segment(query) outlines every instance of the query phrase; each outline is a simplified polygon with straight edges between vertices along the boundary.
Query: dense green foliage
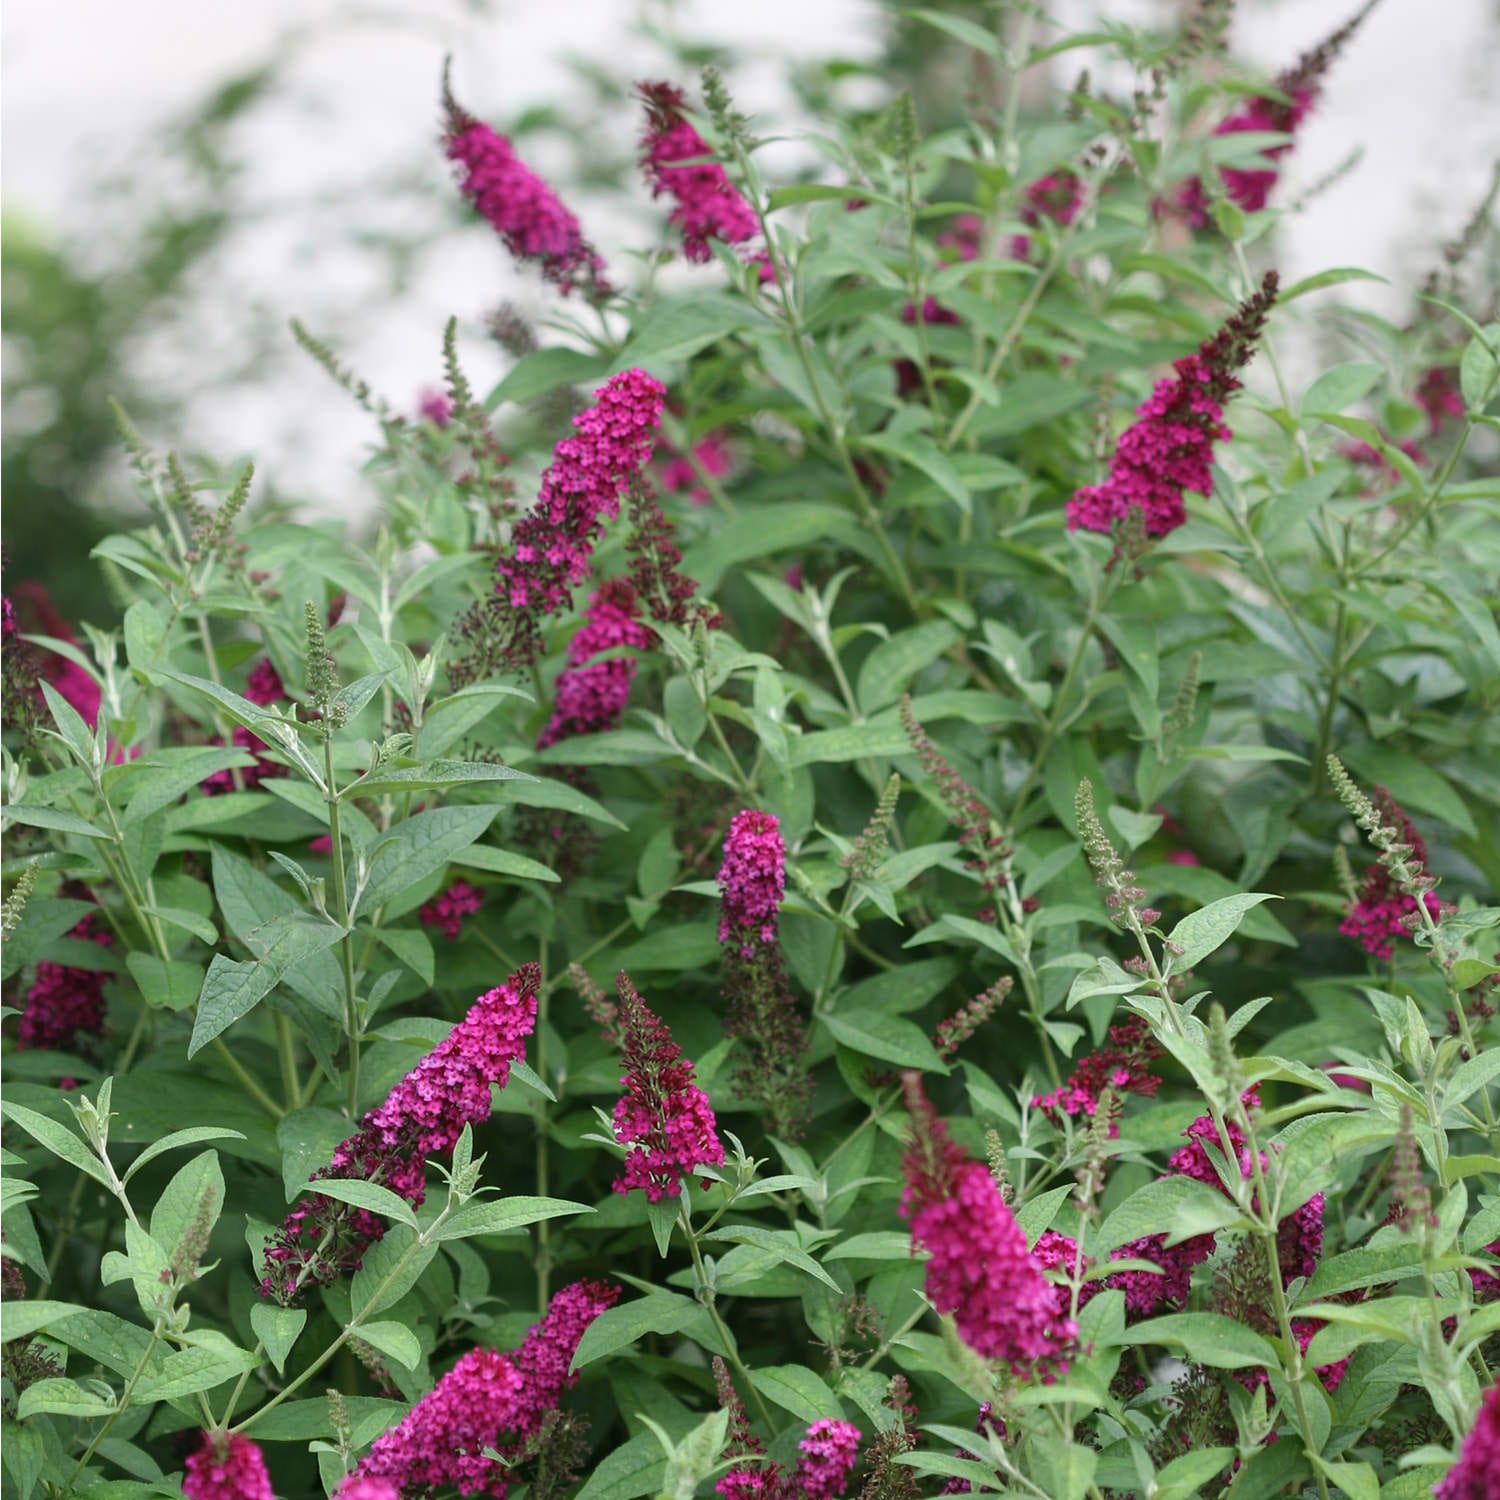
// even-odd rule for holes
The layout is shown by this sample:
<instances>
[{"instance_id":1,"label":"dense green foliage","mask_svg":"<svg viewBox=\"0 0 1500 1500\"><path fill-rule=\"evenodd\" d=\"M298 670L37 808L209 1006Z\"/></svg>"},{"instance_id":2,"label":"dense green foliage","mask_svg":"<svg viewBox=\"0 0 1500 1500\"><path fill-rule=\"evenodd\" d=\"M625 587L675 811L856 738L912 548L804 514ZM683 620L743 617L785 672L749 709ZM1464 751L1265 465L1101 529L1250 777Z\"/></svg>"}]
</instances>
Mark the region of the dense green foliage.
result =
<instances>
[{"instance_id":1,"label":"dense green foliage","mask_svg":"<svg viewBox=\"0 0 1500 1500\"><path fill-rule=\"evenodd\" d=\"M1214 38L1053 37L1005 10L998 32L941 13L927 22L998 89L999 104L923 137L909 95L871 117L827 111L817 181L766 181L754 137L710 73L700 125L753 212L766 267L715 239L712 265L676 268L673 228L596 303L561 297L548 330L501 329L518 358L486 400L469 391L449 327L449 406L403 422L302 336L373 415L380 535L362 550L331 524L255 523L252 481L221 490L126 433L148 524L99 543L127 604L120 629L73 644L6 633L5 1496L176 1496L201 1432L244 1431L284 1496L328 1494L461 1356L517 1346L559 1287L586 1277L620 1289L582 1338L565 1414L505 1451L511 1495L688 1499L750 1463L714 1396L717 1355L785 1484L811 1422L852 1420L864 1435L850 1490L876 1500L936 1495L948 1480L1034 1498L1427 1494L1471 1428L1500 1348L1497 928L1500 924L1500 549L1495 315L1464 290L1493 247L1482 215L1459 238L1403 327L1336 309L1344 268L1280 289L1224 413L1209 494L1188 493L1185 523L1148 531L1138 506L1107 533L1066 524L1075 491L1107 482L1130 411L1264 286L1280 215L1213 186L1199 228L1175 209L1184 180L1263 164L1267 134L1205 132L1264 80L1202 82ZM355 1269L264 1298L265 1244L316 1173L475 1001L538 963L536 1030L489 1113L436 1153L424 1205L350 1170L338 1200L392 1224ZM570 419L631 370L666 386L656 453L528 663L496 578ZM984 1357L911 1238L922 1156L942 1130L991 1170L992 1223L1067 1235L1081 1255L1050 1266L1064 1369ZM615 979L623 971L692 1061L726 1152L668 1197L617 1191ZM720 859L732 818L748 808L774 815L786 853L784 900L766 938L721 935ZM558 706L591 594L628 577L636 613L591 659L629 690L614 725ZM1064 48L1130 61L1140 90L1122 102L1077 89L1043 120L1021 121L1017 79ZM1154 1285L1156 1252L1202 1249L1178 1304L1127 1297L1133 1270ZM1275 350L1311 336L1344 346L1304 389L1287 389ZM653 481L695 593L672 596L673 547L645 492ZM1317 1203L1317 1250L1289 1263L1287 1233ZM1087 1107L1040 1106L1072 1077ZM1196 1119L1197 1168L1171 1164ZM1065 214L1027 191L1064 182Z\"/></svg>"}]
</instances>

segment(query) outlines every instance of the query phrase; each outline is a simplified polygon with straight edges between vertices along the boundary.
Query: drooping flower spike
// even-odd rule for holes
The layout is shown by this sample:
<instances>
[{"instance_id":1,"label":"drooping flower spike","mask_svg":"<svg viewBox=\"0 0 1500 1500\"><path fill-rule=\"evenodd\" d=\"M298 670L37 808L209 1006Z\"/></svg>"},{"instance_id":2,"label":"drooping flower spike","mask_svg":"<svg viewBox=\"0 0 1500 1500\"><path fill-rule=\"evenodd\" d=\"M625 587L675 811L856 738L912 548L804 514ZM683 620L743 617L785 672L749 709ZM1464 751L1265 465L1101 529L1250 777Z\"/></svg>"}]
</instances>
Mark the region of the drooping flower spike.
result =
<instances>
[{"instance_id":1,"label":"drooping flower spike","mask_svg":"<svg viewBox=\"0 0 1500 1500\"><path fill-rule=\"evenodd\" d=\"M756 236L759 227L754 210L728 179L712 150L684 113L686 98L682 91L667 82L639 84L638 91L646 107L646 129L641 139L641 164L655 197L670 194L675 204L668 219L683 232L684 254L689 261L703 263L711 259L710 239L730 244L742 243Z\"/></svg>"},{"instance_id":2,"label":"drooping flower spike","mask_svg":"<svg viewBox=\"0 0 1500 1500\"><path fill-rule=\"evenodd\" d=\"M693 1082L693 1064L683 1056L668 1028L646 1004L623 971L618 976L615 1022L621 1037L624 1094L613 1111L616 1140L632 1148L613 1186L617 1193L642 1188L651 1202L680 1195L682 1182L703 1165L722 1165L725 1156L708 1096Z\"/></svg>"},{"instance_id":3,"label":"drooping flower spike","mask_svg":"<svg viewBox=\"0 0 1500 1500\"><path fill-rule=\"evenodd\" d=\"M450 1152L465 1127L489 1117L492 1087L505 1087L512 1063L524 1056L525 1041L534 1029L541 976L538 964L523 965L503 984L481 995L461 1022L391 1090L383 1104L365 1114L359 1131L339 1144L328 1165L309 1180L352 1178L374 1181L418 1207L426 1200L426 1158ZM347 1206L315 1191L289 1213L266 1247L261 1295L288 1304L295 1303L308 1282L326 1283L358 1268L365 1250L385 1233L384 1221L371 1211Z\"/></svg>"},{"instance_id":4,"label":"drooping flower spike","mask_svg":"<svg viewBox=\"0 0 1500 1500\"><path fill-rule=\"evenodd\" d=\"M581 287L593 298L609 294L603 262L583 235L579 221L544 180L518 158L511 141L467 113L453 98L445 67L443 92L446 120L444 146L447 157L460 165L460 192L493 227L517 260L537 262L544 277L566 294ZM424 416L432 414L424 404Z\"/></svg>"},{"instance_id":5,"label":"drooping flower spike","mask_svg":"<svg viewBox=\"0 0 1500 1500\"><path fill-rule=\"evenodd\" d=\"M952 1314L959 1337L980 1355L1004 1363L1015 1376L1050 1382L1066 1371L1078 1330L1057 1292L1029 1252L1026 1234L1003 1198L987 1166L969 1157L951 1138L927 1098L919 1074L910 1070L901 1076L911 1128L903 1160L906 1182L900 1213L910 1222L913 1247L930 1251L925 1277L925 1292L939 1313Z\"/></svg>"},{"instance_id":6,"label":"drooping flower spike","mask_svg":"<svg viewBox=\"0 0 1500 1500\"><path fill-rule=\"evenodd\" d=\"M1258 290L1245 300L1215 336L1205 341L1196 352L1175 361L1174 375L1158 380L1149 399L1136 409L1136 419L1119 438L1105 482L1078 489L1067 505L1068 528L1110 532L1133 509L1139 511L1145 535L1160 538L1186 522L1185 493L1207 496L1212 492L1211 464L1215 441L1228 441L1233 433L1223 420L1224 401L1242 385L1235 373L1247 363L1262 332L1280 281L1276 272L1269 271Z\"/></svg>"},{"instance_id":7,"label":"drooping flower spike","mask_svg":"<svg viewBox=\"0 0 1500 1500\"><path fill-rule=\"evenodd\" d=\"M618 1298L618 1286L582 1281L563 1287L553 1296L544 1318L530 1329L520 1347L508 1354L480 1347L466 1353L396 1425L380 1435L353 1474L357 1481L391 1481L405 1497L453 1488L463 1495L482 1493L502 1500L507 1492L507 1465L483 1455L490 1448L514 1460L577 1378L568 1371L585 1329Z\"/></svg>"},{"instance_id":8,"label":"drooping flower spike","mask_svg":"<svg viewBox=\"0 0 1500 1500\"><path fill-rule=\"evenodd\" d=\"M1328 69L1378 0L1368 0L1354 16L1275 79L1276 94L1253 96L1213 129L1216 137L1248 132L1293 135L1319 99ZM1292 148L1292 140L1269 146L1258 154L1264 165L1220 167L1219 174L1228 199L1245 211L1263 210L1278 179L1280 161ZM1177 202L1193 229L1205 228L1209 221L1209 204L1201 179L1195 176L1178 189Z\"/></svg>"},{"instance_id":9,"label":"drooping flower spike","mask_svg":"<svg viewBox=\"0 0 1500 1500\"><path fill-rule=\"evenodd\" d=\"M510 553L499 561L496 588L504 611L505 664L512 668L528 666L541 651L541 621L569 607L573 588L589 576L593 549L607 519L618 516L621 500L652 457L654 431L660 426L665 386L643 370L632 368L611 377L595 394L595 404L573 418L574 434L558 442L533 507L515 525Z\"/></svg>"}]
</instances>

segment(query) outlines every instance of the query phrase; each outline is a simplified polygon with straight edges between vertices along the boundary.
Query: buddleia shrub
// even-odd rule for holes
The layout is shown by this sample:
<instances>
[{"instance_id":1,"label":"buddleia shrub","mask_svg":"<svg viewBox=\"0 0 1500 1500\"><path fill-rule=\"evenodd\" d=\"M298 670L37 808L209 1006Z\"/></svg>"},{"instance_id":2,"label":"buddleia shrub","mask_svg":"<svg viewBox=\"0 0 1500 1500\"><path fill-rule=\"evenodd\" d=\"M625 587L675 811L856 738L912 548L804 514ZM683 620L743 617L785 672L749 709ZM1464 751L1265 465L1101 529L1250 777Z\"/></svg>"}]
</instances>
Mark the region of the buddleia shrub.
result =
<instances>
[{"instance_id":1,"label":"buddleia shrub","mask_svg":"<svg viewBox=\"0 0 1500 1500\"><path fill-rule=\"evenodd\" d=\"M893 1500L972 1492L1056 1499L1493 1496L1500 1467L1500 1146L1496 1123L1500 754L1493 195L1451 225L1398 323L1340 306L1341 267L1290 284L1275 263L1298 154L1361 17L1273 79L1228 61L1223 6L1171 34L1063 34L1025 7L905 16L976 89L963 108L891 89L875 111L844 111L830 82L803 177L776 176L724 76L649 78L615 96L613 130L638 144L643 241L614 249L496 127L461 57L444 83L442 152L478 229L538 281L539 325L457 285L443 390L407 414L300 323L295 336L371 419L371 537L264 513L249 469L230 486L119 424L148 523L95 549L120 629L60 617L39 580L5 581L4 1494L257 1500L275 1496ZM1048 59L1135 81L1113 94L1086 82L1025 111L1020 88ZM483 335L509 352L499 386L474 390L464 354ZM1289 385L1287 349L1322 351L1315 378Z\"/></svg>"}]
</instances>

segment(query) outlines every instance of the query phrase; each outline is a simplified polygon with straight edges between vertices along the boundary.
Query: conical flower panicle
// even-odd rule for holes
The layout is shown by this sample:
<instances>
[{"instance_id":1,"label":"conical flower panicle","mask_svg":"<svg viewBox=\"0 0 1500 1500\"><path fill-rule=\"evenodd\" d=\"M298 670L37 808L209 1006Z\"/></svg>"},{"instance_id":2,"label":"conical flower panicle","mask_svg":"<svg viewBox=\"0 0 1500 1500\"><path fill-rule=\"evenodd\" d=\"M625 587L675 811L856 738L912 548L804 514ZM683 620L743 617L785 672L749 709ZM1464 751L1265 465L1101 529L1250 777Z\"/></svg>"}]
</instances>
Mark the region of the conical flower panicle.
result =
<instances>
[{"instance_id":1,"label":"conical flower panicle","mask_svg":"<svg viewBox=\"0 0 1500 1500\"><path fill-rule=\"evenodd\" d=\"M775 1134L794 1141L804 1128L811 1083L805 1071L806 1035L777 938L780 907L785 888L785 845L776 816L748 808L735 815L725 840L718 884L721 894L720 942L724 945L724 994L727 1004L725 1032L745 1042L745 1057L733 1077L742 1094L766 1107Z\"/></svg>"},{"instance_id":2,"label":"conical flower panicle","mask_svg":"<svg viewBox=\"0 0 1500 1500\"><path fill-rule=\"evenodd\" d=\"M1029 1253L1026 1234L1003 1199L986 1165L969 1158L950 1138L926 1098L919 1073L907 1072L902 1077L912 1127L903 1161L908 1181L901 1212L910 1221L913 1246L929 1250L924 1290L939 1313L952 1314L959 1336L980 1355L1002 1362L1018 1378L1037 1378L1049 1383L1066 1370L1078 1327L1060 1303L1058 1292Z\"/></svg>"},{"instance_id":3,"label":"conical flower panicle","mask_svg":"<svg viewBox=\"0 0 1500 1500\"><path fill-rule=\"evenodd\" d=\"M541 621L569 607L573 587L589 577L593 549L606 520L618 516L621 500L652 458L654 430L660 426L665 386L643 370L630 368L614 376L595 392L595 404L573 418L575 434L557 443L552 462L543 475L535 506L515 523L510 553L499 561L496 588L504 618L504 661L511 668L528 666L541 651Z\"/></svg>"},{"instance_id":4,"label":"conical flower panicle","mask_svg":"<svg viewBox=\"0 0 1500 1500\"><path fill-rule=\"evenodd\" d=\"M730 244L742 243L756 236L759 226L754 210L730 181L721 166L713 157L713 151L683 112L687 97L669 82L641 83L637 89L646 109L646 129L641 139L641 165L655 198L667 193L676 201L668 220L682 230L685 256L691 262L705 263L711 258L710 239Z\"/></svg>"},{"instance_id":5,"label":"conical flower panicle","mask_svg":"<svg viewBox=\"0 0 1500 1500\"><path fill-rule=\"evenodd\" d=\"M613 1111L616 1140L633 1147L612 1187L622 1194L640 1187L651 1202L680 1195L682 1182L701 1166L723 1164L725 1154L717 1133L717 1121L707 1096L693 1081L693 1068L671 1036L670 1030L645 1003L623 971L617 978L617 1022L622 1038L625 1093Z\"/></svg>"},{"instance_id":6,"label":"conical flower panicle","mask_svg":"<svg viewBox=\"0 0 1500 1500\"><path fill-rule=\"evenodd\" d=\"M519 158L510 140L468 114L454 101L445 76L443 93L448 123L443 142L446 156L459 166L459 190L490 223L517 261L536 261L544 277L565 295L580 287L595 298L609 293L603 262L584 237L579 222L551 187Z\"/></svg>"},{"instance_id":7,"label":"conical flower panicle","mask_svg":"<svg viewBox=\"0 0 1500 1500\"><path fill-rule=\"evenodd\" d=\"M1254 95L1221 122L1212 133L1219 137L1246 132L1293 135L1321 95L1324 76L1342 49L1378 0L1370 0L1347 22L1275 79L1276 95ZM1279 161L1293 148L1290 140L1268 147L1258 154L1264 166L1223 166L1218 170L1226 193L1233 204L1250 213L1265 208L1279 176ZM1200 178L1192 177L1178 190L1177 201L1193 228L1204 228L1208 222L1208 201Z\"/></svg>"},{"instance_id":8,"label":"conical flower panicle","mask_svg":"<svg viewBox=\"0 0 1500 1500\"><path fill-rule=\"evenodd\" d=\"M464 1495L480 1493L504 1500L508 1487L506 1465L484 1456L484 1448L494 1449L513 1462L577 1378L567 1372L584 1331L618 1296L617 1286L579 1281L555 1292L544 1318L530 1329L519 1349L508 1354L480 1347L467 1352L398 1423L380 1435L354 1472L355 1480L388 1480L406 1497L453 1489Z\"/></svg>"},{"instance_id":9,"label":"conical flower panicle","mask_svg":"<svg viewBox=\"0 0 1500 1500\"><path fill-rule=\"evenodd\" d=\"M1118 439L1107 479L1101 485L1080 487L1067 505L1068 528L1108 532L1137 510L1147 536L1160 538L1186 521L1184 495L1189 492L1207 496L1212 492L1211 460L1215 441L1228 441L1233 433L1223 420L1223 402L1241 386L1236 373L1248 360L1263 329L1279 285L1276 271L1267 272L1260 288L1245 300L1217 334L1202 344L1198 351L1175 362L1175 374L1157 382L1150 397L1136 409L1136 420Z\"/></svg>"},{"instance_id":10,"label":"conical flower panicle","mask_svg":"<svg viewBox=\"0 0 1500 1500\"><path fill-rule=\"evenodd\" d=\"M426 1157L450 1153L464 1127L487 1119L491 1108L491 1086L505 1087L511 1064L524 1056L525 1041L534 1029L541 971L535 963L523 965L503 984L479 997L461 1022L391 1090L384 1103L364 1115L359 1132L340 1143L327 1166L309 1179L357 1178L376 1182L418 1207L426 1200ZM366 1249L385 1234L385 1223L378 1215L314 1193L294 1206L266 1247L261 1295L291 1305L309 1282L328 1283L358 1268Z\"/></svg>"},{"instance_id":11,"label":"conical flower panicle","mask_svg":"<svg viewBox=\"0 0 1500 1500\"><path fill-rule=\"evenodd\" d=\"M204 1431L200 1446L186 1458L182 1489L185 1500L275 1500L262 1453L255 1443L241 1434Z\"/></svg>"}]
</instances>

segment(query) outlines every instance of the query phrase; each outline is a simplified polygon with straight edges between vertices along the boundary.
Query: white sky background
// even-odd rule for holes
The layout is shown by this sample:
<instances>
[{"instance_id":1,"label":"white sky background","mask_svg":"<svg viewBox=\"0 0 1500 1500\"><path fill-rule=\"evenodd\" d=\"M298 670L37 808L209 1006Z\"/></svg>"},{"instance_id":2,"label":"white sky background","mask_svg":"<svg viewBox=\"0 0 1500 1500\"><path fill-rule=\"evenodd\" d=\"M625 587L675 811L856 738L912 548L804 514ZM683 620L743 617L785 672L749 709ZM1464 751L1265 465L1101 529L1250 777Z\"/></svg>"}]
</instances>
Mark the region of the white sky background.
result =
<instances>
[{"instance_id":1,"label":"white sky background","mask_svg":"<svg viewBox=\"0 0 1500 1500\"><path fill-rule=\"evenodd\" d=\"M477 330L477 317L507 296L543 312L551 295L515 272L484 225L448 233L415 263L410 284L394 299L376 280L377 264L352 241L362 229L420 233L421 197L388 199L383 220L360 185L405 169L432 187L428 215L448 175L437 145L437 81L442 54L453 52L458 95L474 113L496 120L564 96L574 86L562 59L573 50L629 80L661 71L661 53L630 33L633 0L406 0L357 7L339 0L6 0L2 21L4 204L89 253L90 240L109 236L83 189L103 171L139 161L153 126L184 111L216 81L257 61L290 29L303 36L294 61L244 133L256 214L197 289L190 344L145 349L140 358L166 389L204 387L190 405L184 433L159 435L186 448L256 457L262 474L322 509L359 512L371 498L353 468L372 435L369 422L302 356L278 364L275 378L220 388L214 376L234 368L249 317L263 333L294 315L331 335L356 369L399 406L438 379L441 325L452 312L469 321L463 352L475 384L483 390L504 366ZM1287 188L1316 182L1361 144L1363 164L1283 228L1278 260L1288 280L1333 265L1364 265L1399 282L1361 294L1384 312L1405 315L1410 287L1477 200L1500 146L1500 22L1492 0L1383 0L1335 68L1289 162ZM733 47L735 97L767 134L793 121L778 55L870 57L879 49L875 0L661 0L644 8L683 34ZM1232 36L1236 53L1273 74L1344 20L1356 0L1241 0ZM1069 24L1161 16L1161 0L1051 0L1050 13ZM607 258L640 233L581 214ZM625 150L639 127L633 109L623 125Z\"/></svg>"}]
</instances>

